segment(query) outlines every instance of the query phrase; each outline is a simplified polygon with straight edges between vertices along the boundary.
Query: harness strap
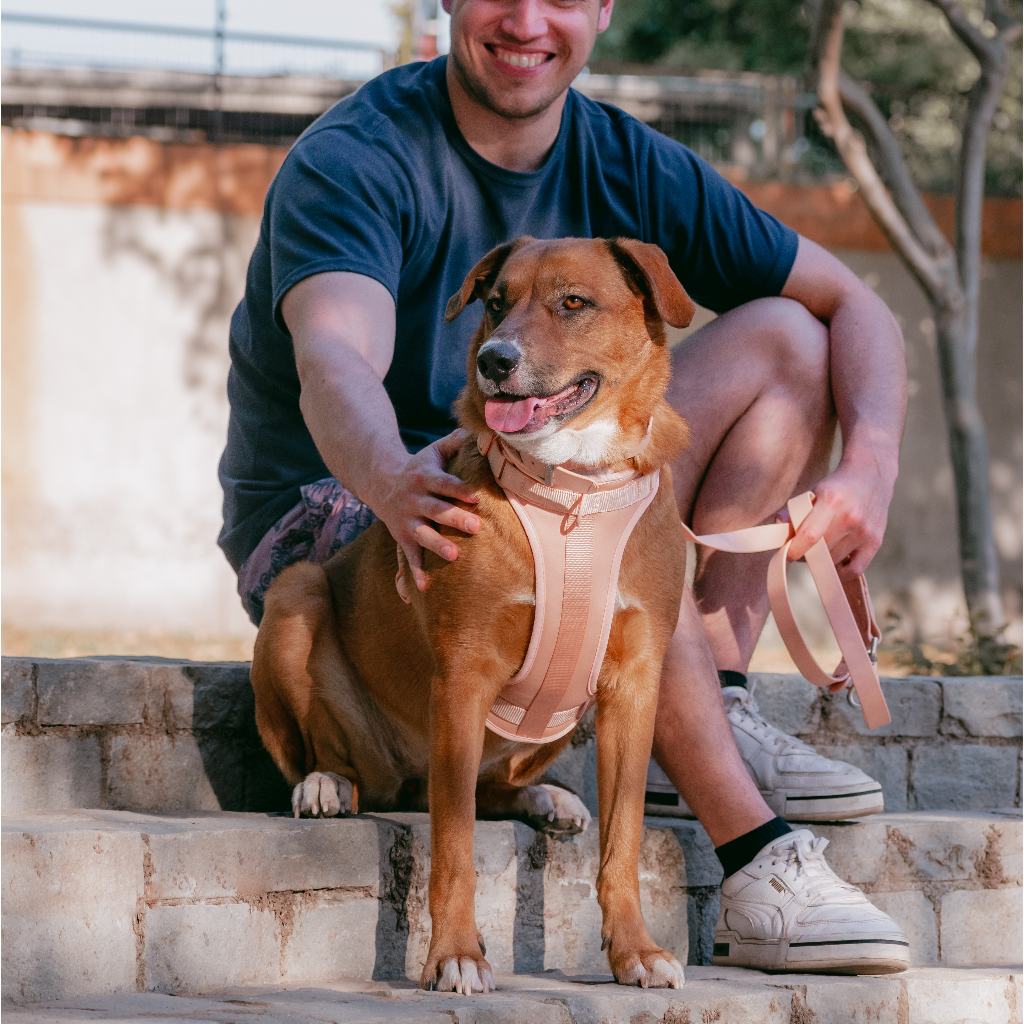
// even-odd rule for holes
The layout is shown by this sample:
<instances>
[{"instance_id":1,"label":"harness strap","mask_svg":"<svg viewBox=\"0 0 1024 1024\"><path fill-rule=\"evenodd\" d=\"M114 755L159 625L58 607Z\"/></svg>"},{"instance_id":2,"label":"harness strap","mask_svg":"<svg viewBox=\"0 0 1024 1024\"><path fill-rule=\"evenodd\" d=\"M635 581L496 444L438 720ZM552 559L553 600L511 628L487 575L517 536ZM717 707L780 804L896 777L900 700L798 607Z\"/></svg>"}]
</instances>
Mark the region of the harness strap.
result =
<instances>
[{"instance_id":1,"label":"harness strap","mask_svg":"<svg viewBox=\"0 0 1024 1024\"><path fill-rule=\"evenodd\" d=\"M555 467L547 467L504 445L491 432L482 432L477 444L520 520L531 546L535 568L535 609L533 629L523 665L495 700L486 721L489 729L506 738L529 742L551 742L573 729L594 695L611 628L622 552L635 526L657 494L659 473L643 476L631 471L600 480Z\"/></svg>"},{"instance_id":2,"label":"harness strap","mask_svg":"<svg viewBox=\"0 0 1024 1024\"><path fill-rule=\"evenodd\" d=\"M768 569L768 596L775 622L793 660L803 676L817 687L829 687L845 683L852 686L860 703L866 724L873 729L890 722L891 718L880 685L877 664L877 646L881 636L863 574L845 582L840 580L824 539L819 539L807 552L805 558L843 657L833 674L826 673L811 653L795 619L789 598L787 580L788 552L796 531L811 510L814 498L811 491L789 500L787 505L792 523L779 523L718 534L697 536L683 523L684 534L695 543L730 553L747 553L776 550Z\"/></svg>"}]
</instances>

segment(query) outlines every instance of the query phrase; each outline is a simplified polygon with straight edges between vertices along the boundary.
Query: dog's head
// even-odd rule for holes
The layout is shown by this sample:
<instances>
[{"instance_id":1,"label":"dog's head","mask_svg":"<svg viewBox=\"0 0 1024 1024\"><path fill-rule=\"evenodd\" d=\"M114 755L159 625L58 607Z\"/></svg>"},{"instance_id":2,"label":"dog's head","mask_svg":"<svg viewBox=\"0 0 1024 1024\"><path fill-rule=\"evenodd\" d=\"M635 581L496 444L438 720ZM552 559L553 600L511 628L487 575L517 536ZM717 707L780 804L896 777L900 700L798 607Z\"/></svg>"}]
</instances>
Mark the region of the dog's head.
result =
<instances>
[{"instance_id":1,"label":"dog's head","mask_svg":"<svg viewBox=\"0 0 1024 1024\"><path fill-rule=\"evenodd\" d=\"M655 417L653 442L643 462L651 467L672 459L686 445L686 425L662 399L671 374L664 325L688 326L695 308L659 247L633 240L569 239L540 241L525 237L493 249L469 272L461 288L447 303L445 322L453 321L468 303L481 298L485 307L484 317L469 349L467 385L457 405L461 425L475 432L487 426L516 448L552 465L572 463L591 468L610 466L631 456L646 436L651 418Z\"/></svg>"}]
</instances>

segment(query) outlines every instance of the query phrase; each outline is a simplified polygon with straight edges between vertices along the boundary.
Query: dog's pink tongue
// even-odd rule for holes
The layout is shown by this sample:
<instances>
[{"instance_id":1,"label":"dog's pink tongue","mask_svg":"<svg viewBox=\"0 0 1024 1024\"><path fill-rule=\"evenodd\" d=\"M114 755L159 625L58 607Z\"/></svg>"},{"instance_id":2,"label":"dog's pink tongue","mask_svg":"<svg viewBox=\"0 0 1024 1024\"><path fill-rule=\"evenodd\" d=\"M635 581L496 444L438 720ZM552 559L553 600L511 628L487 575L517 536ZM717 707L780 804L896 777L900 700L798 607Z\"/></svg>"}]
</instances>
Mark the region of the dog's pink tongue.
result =
<instances>
[{"instance_id":1,"label":"dog's pink tongue","mask_svg":"<svg viewBox=\"0 0 1024 1024\"><path fill-rule=\"evenodd\" d=\"M524 428L530 421L536 408L544 403L541 399L534 397L513 400L500 398L489 398L485 404L485 421L491 429L506 433L515 433Z\"/></svg>"}]
</instances>

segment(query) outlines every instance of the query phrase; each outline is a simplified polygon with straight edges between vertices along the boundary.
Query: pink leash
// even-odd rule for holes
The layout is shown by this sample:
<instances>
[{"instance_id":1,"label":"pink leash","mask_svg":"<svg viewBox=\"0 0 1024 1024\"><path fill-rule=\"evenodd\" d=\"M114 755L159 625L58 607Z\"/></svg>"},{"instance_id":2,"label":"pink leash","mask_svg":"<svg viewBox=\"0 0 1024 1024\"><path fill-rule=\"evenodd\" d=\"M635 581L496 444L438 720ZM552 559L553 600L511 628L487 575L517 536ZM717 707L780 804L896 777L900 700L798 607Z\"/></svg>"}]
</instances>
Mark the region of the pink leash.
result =
<instances>
[{"instance_id":1,"label":"pink leash","mask_svg":"<svg viewBox=\"0 0 1024 1024\"><path fill-rule=\"evenodd\" d=\"M822 688L843 684L853 687L868 728L873 729L891 722L891 717L881 689L877 666L877 647L881 636L863 574L845 583L840 580L824 539L817 541L806 553L805 558L843 657L834 672L829 674L820 666L808 647L794 616L788 594L787 575L788 552L797 530L811 510L815 496L808 492L789 500L787 506L792 522L760 526L719 534L698 536L683 523L685 534L694 543L731 553L749 553L777 550L769 565L767 582L770 606L781 636L796 666L808 681Z\"/></svg>"}]
</instances>

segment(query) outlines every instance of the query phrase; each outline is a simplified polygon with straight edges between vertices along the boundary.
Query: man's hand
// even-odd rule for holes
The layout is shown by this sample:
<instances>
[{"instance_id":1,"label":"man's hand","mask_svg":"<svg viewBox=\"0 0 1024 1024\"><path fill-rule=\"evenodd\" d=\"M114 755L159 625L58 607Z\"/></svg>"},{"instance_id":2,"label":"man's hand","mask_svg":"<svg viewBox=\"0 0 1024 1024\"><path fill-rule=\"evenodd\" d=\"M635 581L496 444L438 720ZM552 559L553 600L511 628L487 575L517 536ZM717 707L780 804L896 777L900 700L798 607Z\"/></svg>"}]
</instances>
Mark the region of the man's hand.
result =
<instances>
[{"instance_id":1,"label":"man's hand","mask_svg":"<svg viewBox=\"0 0 1024 1024\"><path fill-rule=\"evenodd\" d=\"M902 334L893 316L876 295L847 268L815 243L800 237L797 256L782 294L799 302L830 328L830 371L832 391L843 440L843 456L838 468L816 486L814 507L801 526L789 550L789 559L801 559L812 544L823 537L843 579L862 574L881 545L898 468L898 453L907 401L906 369Z\"/></svg>"},{"instance_id":2,"label":"man's hand","mask_svg":"<svg viewBox=\"0 0 1024 1024\"><path fill-rule=\"evenodd\" d=\"M814 507L798 530L789 551L789 560L799 560L815 542L824 538L841 578L851 578L863 573L882 543L893 488L876 469L872 472L870 467L855 469L841 465L814 489L815 499Z\"/></svg>"},{"instance_id":3,"label":"man's hand","mask_svg":"<svg viewBox=\"0 0 1024 1024\"><path fill-rule=\"evenodd\" d=\"M423 569L423 549L427 548L448 561L454 561L458 555L458 547L451 539L441 535L431 524L441 524L468 534L476 534L481 528L480 518L442 499L453 498L473 505L478 499L472 488L445 470L446 463L457 451L467 436L465 431L459 429L412 455L399 470L381 478L375 487L375 495L381 496L369 502L374 511L384 522L406 556L417 588L424 592L428 580Z\"/></svg>"},{"instance_id":4,"label":"man's hand","mask_svg":"<svg viewBox=\"0 0 1024 1024\"><path fill-rule=\"evenodd\" d=\"M408 559L417 588L424 591L423 547L450 561L458 556L458 545L440 535L431 523L473 534L480 530L480 518L443 499L451 498L472 504L478 500L472 489L444 469L467 435L458 430L410 456L401 439L394 409L382 381L389 369L394 349L395 313L392 297L380 282L351 272L329 272L305 279L290 290L282 301L282 313L292 335L301 386L300 408L319 451L331 473L371 508L389 529Z\"/></svg>"}]
</instances>

